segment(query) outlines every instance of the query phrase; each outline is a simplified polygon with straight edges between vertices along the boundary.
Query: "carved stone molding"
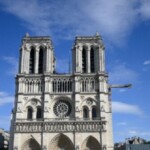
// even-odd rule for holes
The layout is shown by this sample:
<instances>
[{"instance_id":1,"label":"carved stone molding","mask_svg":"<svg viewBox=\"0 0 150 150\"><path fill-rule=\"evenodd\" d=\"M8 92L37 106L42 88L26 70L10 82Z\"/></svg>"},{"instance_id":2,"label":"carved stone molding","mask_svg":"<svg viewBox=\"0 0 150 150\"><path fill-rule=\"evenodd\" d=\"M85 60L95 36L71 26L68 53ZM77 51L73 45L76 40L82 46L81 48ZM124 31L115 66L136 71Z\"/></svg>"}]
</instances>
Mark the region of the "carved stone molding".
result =
<instances>
[{"instance_id":1,"label":"carved stone molding","mask_svg":"<svg viewBox=\"0 0 150 150\"><path fill-rule=\"evenodd\" d=\"M98 121L67 121L69 122L64 121L42 122L20 122L15 124L15 132L24 133L30 133L28 132L34 133L43 131L44 132L76 132L97 132L101 131L104 132L105 130L105 121L101 121L97 120Z\"/></svg>"}]
</instances>

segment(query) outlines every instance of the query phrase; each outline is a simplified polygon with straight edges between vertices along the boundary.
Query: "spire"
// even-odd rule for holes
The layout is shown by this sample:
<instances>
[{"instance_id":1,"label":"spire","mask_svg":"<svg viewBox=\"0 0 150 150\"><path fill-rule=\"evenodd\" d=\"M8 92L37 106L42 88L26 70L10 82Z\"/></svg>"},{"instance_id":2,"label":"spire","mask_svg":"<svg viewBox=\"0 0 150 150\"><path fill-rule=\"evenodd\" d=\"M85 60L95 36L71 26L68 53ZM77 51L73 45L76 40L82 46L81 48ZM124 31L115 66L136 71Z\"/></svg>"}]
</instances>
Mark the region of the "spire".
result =
<instances>
[{"instance_id":1,"label":"spire","mask_svg":"<svg viewBox=\"0 0 150 150\"><path fill-rule=\"evenodd\" d=\"M95 36L100 36L98 32L96 32Z\"/></svg>"},{"instance_id":2,"label":"spire","mask_svg":"<svg viewBox=\"0 0 150 150\"><path fill-rule=\"evenodd\" d=\"M25 36L28 37L29 37L29 33L27 32Z\"/></svg>"}]
</instances>

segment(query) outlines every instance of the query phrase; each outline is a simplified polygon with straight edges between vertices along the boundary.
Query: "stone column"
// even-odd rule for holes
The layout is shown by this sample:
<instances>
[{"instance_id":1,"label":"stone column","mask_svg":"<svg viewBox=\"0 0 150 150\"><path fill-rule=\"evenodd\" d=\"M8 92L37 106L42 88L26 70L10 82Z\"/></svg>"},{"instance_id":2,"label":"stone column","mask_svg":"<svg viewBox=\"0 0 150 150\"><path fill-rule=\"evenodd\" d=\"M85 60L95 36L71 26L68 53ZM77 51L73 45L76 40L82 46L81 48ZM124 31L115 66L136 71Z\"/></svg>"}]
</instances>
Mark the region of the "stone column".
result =
<instances>
[{"instance_id":1,"label":"stone column","mask_svg":"<svg viewBox=\"0 0 150 150\"><path fill-rule=\"evenodd\" d=\"M19 68L19 73L23 73L24 72L23 68L24 70L24 50L23 46L20 50L20 55Z\"/></svg>"},{"instance_id":2,"label":"stone column","mask_svg":"<svg viewBox=\"0 0 150 150\"><path fill-rule=\"evenodd\" d=\"M34 70L34 73L37 74L38 73L39 63L39 47L36 47L35 54L35 63L34 61L35 65L34 68L35 66Z\"/></svg>"},{"instance_id":3,"label":"stone column","mask_svg":"<svg viewBox=\"0 0 150 150\"><path fill-rule=\"evenodd\" d=\"M102 51L101 49L102 53L102 70L100 71L105 72L105 50L103 45L102 47Z\"/></svg>"},{"instance_id":4,"label":"stone column","mask_svg":"<svg viewBox=\"0 0 150 150\"><path fill-rule=\"evenodd\" d=\"M29 68L30 54L30 50L26 50L24 54L25 55L24 58L24 64L25 62L24 67L24 71L25 73L29 73Z\"/></svg>"},{"instance_id":5,"label":"stone column","mask_svg":"<svg viewBox=\"0 0 150 150\"><path fill-rule=\"evenodd\" d=\"M75 65L76 69L75 70L77 71L75 72L80 72L79 67L79 46L77 44L76 48L75 52L76 50L76 67Z\"/></svg>"},{"instance_id":6,"label":"stone column","mask_svg":"<svg viewBox=\"0 0 150 150\"><path fill-rule=\"evenodd\" d=\"M81 74L82 70L82 46L79 46L78 52L79 54L79 61L78 59L79 65L79 71Z\"/></svg>"},{"instance_id":7,"label":"stone column","mask_svg":"<svg viewBox=\"0 0 150 150\"><path fill-rule=\"evenodd\" d=\"M104 72L105 70L105 56L104 52L105 54L104 47L102 44L100 47L99 45L99 51L98 49L99 55L99 70L97 71L101 72Z\"/></svg>"},{"instance_id":8,"label":"stone column","mask_svg":"<svg viewBox=\"0 0 150 150\"><path fill-rule=\"evenodd\" d=\"M90 74L90 67L91 69L90 65L91 67L90 60L90 45L89 45L87 50L86 53L86 64L87 70L86 68L88 74L89 72Z\"/></svg>"},{"instance_id":9,"label":"stone column","mask_svg":"<svg viewBox=\"0 0 150 150\"><path fill-rule=\"evenodd\" d=\"M45 56L46 60L44 66L46 67L44 67L46 72L50 72L51 68L52 63L51 65L52 62L49 60L53 59L51 57L50 49L51 48L47 47L45 52Z\"/></svg>"}]
</instances>

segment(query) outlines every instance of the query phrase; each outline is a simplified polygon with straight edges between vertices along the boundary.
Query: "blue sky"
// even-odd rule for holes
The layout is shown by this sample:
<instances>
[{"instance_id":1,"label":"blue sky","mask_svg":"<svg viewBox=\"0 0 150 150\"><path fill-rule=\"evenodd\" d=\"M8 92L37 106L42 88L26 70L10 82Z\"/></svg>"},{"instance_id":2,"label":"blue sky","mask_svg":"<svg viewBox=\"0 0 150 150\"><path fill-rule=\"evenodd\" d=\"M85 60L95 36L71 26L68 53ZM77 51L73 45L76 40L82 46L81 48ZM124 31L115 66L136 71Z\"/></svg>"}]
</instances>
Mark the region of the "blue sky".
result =
<instances>
[{"instance_id":1,"label":"blue sky","mask_svg":"<svg viewBox=\"0 0 150 150\"><path fill-rule=\"evenodd\" d=\"M112 97L113 115L114 141L117 142L122 141L126 138L134 136L139 136L148 140L150 140L150 127L149 129L150 121L150 79L149 81L150 72L150 0L144 0L140 1L136 0L85 0L54 0L56 1L48 0L17 0L13 1L9 0L0 0L0 53L1 51L0 60L0 67L1 71L0 80L0 128L9 129L10 115L13 104L15 91L15 82L14 78L17 71L17 67L19 52L19 47L21 44L21 39L27 32L31 35L46 35L51 36L54 44L56 59L57 57L57 70L61 72L67 72L68 70L69 55L74 39L75 35L93 35L98 31L102 37L106 48L106 67L110 77L108 81L112 84L118 84L131 83L134 85L129 89L113 89Z\"/></svg>"}]
</instances>

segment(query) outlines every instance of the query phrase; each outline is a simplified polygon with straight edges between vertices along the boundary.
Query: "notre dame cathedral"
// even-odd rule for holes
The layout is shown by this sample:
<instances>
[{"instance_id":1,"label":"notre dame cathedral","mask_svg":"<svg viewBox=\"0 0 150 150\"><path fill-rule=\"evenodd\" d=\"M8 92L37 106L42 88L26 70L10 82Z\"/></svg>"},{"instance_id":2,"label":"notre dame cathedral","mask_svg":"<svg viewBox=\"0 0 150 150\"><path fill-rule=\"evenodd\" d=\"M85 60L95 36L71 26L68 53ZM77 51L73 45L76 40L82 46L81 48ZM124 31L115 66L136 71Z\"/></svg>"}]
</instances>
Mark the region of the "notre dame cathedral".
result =
<instances>
[{"instance_id":1,"label":"notre dame cathedral","mask_svg":"<svg viewBox=\"0 0 150 150\"><path fill-rule=\"evenodd\" d=\"M44 36L29 36L29 33L22 39L22 43L20 49L19 71L16 77L16 89L14 106L11 124L11 137L9 150L113 150L112 114L111 105L111 97L110 86L108 83L108 75L105 70L105 50L103 42L98 33L94 36L76 36L72 50L72 73L64 74L60 73L56 73L55 68L56 60L54 54L54 49L50 37Z\"/></svg>"}]
</instances>

